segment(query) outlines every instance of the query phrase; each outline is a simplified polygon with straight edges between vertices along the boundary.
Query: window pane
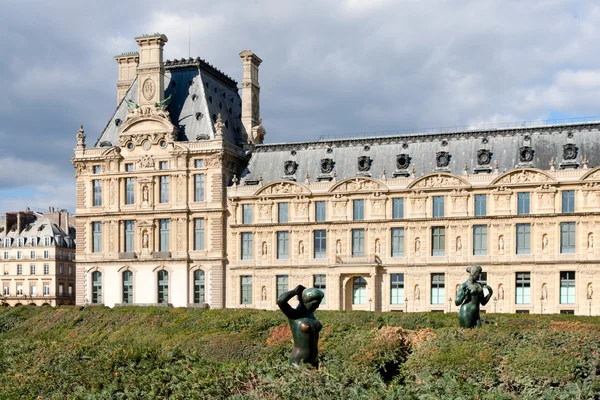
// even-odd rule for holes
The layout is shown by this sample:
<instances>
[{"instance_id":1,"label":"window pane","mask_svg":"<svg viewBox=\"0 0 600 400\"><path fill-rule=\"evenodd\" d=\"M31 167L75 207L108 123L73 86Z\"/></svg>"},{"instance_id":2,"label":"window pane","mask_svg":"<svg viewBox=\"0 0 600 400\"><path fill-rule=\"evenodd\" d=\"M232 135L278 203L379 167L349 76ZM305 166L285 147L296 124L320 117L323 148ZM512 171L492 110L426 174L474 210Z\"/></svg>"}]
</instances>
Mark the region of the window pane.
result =
<instances>
[{"instance_id":1,"label":"window pane","mask_svg":"<svg viewBox=\"0 0 600 400\"><path fill-rule=\"evenodd\" d=\"M168 271L162 270L157 273L158 283L158 303L169 303L168 282Z\"/></svg>"},{"instance_id":2,"label":"window pane","mask_svg":"<svg viewBox=\"0 0 600 400\"><path fill-rule=\"evenodd\" d=\"M96 206L101 206L102 204L102 181L100 180L93 180L93 205Z\"/></svg>"},{"instance_id":3,"label":"window pane","mask_svg":"<svg viewBox=\"0 0 600 400\"><path fill-rule=\"evenodd\" d=\"M364 200L354 200L353 203L353 219L356 220L364 220Z\"/></svg>"},{"instance_id":4,"label":"window pane","mask_svg":"<svg viewBox=\"0 0 600 400\"><path fill-rule=\"evenodd\" d=\"M516 304L530 304L530 273L516 273Z\"/></svg>"},{"instance_id":5,"label":"window pane","mask_svg":"<svg viewBox=\"0 0 600 400\"><path fill-rule=\"evenodd\" d=\"M318 274L314 275L314 285L313 283L314 288L321 290L324 294L323 301L322 299L321 304L326 304L326 297L327 299L326 292L326 275L324 274Z\"/></svg>"},{"instance_id":6,"label":"window pane","mask_svg":"<svg viewBox=\"0 0 600 400\"><path fill-rule=\"evenodd\" d=\"M404 218L404 199L402 198L394 198L392 202L392 209L393 207L392 218L395 219L400 219Z\"/></svg>"},{"instance_id":7,"label":"window pane","mask_svg":"<svg viewBox=\"0 0 600 400\"><path fill-rule=\"evenodd\" d=\"M487 198L485 194L477 194L479 195L475 195L475 216L485 216L487 212L487 208L486 203Z\"/></svg>"},{"instance_id":8,"label":"window pane","mask_svg":"<svg viewBox=\"0 0 600 400\"><path fill-rule=\"evenodd\" d=\"M93 222L92 227L93 231L93 235L92 252L102 252L102 223L100 222Z\"/></svg>"},{"instance_id":9,"label":"window pane","mask_svg":"<svg viewBox=\"0 0 600 400\"><path fill-rule=\"evenodd\" d=\"M364 256L364 229L353 229L352 232L352 255L355 256Z\"/></svg>"},{"instance_id":10,"label":"window pane","mask_svg":"<svg viewBox=\"0 0 600 400\"><path fill-rule=\"evenodd\" d=\"M289 219L288 218L288 203L279 203L278 206L278 222L281 223L287 223Z\"/></svg>"},{"instance_id":11,"label":"window pane","mask_svg":"<svg viewBox=\"0 0 600 400\"><path fill-rule=\"evenodd\" d=\"M160 203L168 203L169 201L169 177L167 176L161 176L160 179Z\"/></svg>"},{"instance_id":12,"label":"window pane","mask_svg":"<svg viewBox=\"0 0 600 400\"><path fill-rule=\"evenodd\" d=\"M242 219L242 223L245 224L252 224L252 204L244 204L242 207L242 214L243 212Z\"/></svg>"},{"instance_id":13,"label":"window pane","mask_svg":"<svg viewBox=\"0 0 600 400\"><path fill-rule=\"evenodd\" d=\"M123 283L123 293L122 295L123 299L123 303L125 303L129 304L133 303L133 273L130 271L124 271L122 275Z\"/></svg>"},{"instance_id":14,"label":"window pane","mask_svg":"<svg viewBox=\"0 0 600 400\"><path fill-rule=\"evenodd\" d=\"M354 279L353 286L353 300L352 304L366 304L366 280L362 277L358 277Z\"/></svg>"},{"instance_id":15,"label":"window pane","mask_svg":"<svg viewBox=\"0 0 600 400\"><path fill-rule=\"evenodd\" d=\"M530 193L518 193L518 214L529 214L530 212Z\"/></svg>"},{"instance_id":16,"label":"window pane","mask_svg":"<svg viewBox=\"0 0 600 400\"><path fill-rule=\"evenodd\" d=\"M196 174L194 177L194 201L196 202L200 202L204 201L205 183L204 178L204 174Z\"/></svg>"},{"instance_id":17,"label":"window pane","mask_svg":"<svg viewBox=\"0 0 600 400\"><path fill-rule=\"evenodd\" d=\"M561 253L575 253L575 222L560 223L561 233Z\"/></svg>"},{"instance_id":18,"label":"window pane","mask_svg":"<svg viewBox=\"0 0 600 400\"><path fill-rule=\"evenodd\" d=\"M282 294L288 291L288 275L277 275L276 279L277 287L277 299Z\"/></svg>"},{"instance_id":19,"label":"window pane","mask_svg":"<svg viewBox=\"0 0 600 400\"><path fill-rule=\"evenodd\" d=\"M102 303L102 274L98 271L96 271L92 273L92 299L91 299L93 304L98 304Z\"/></svg>"},{"instance_id":20,"label":"window pane","mask_svg":"<svg viewBox=\"0 0 600 400\"><path fill-rule=\"evenodd\" d=\"M315 220L318 222L326 221L326 203L323 201L319 201L315 203Z\"/></svg>"},{"instance_id":21,"label":"window pane","mask_svg":"<svg viewBox=\"0 0 600 400\"><path fill-rule=\"evenodd\" d=\"M205 241L205 228L204 224L205 222L203 218L196 218L194 221L194 250L203 250L205 249L204 245Z\"/></svg>"},{"instance_id":22,"label":"window pane","mask_svg":"<svg viewBox=\"0 0 600 400\"><path fill-rule=\"evenodd\" d=\"M390 300L390 304L404 304L404 274L391 274Z\"/></svg>"},{"instance_id":23,"label":"window pane","mask_svg":"<svg viewBox=\"0 0 600 400\"><path fill-rule=\"evenodd\" d=\"M441 256L445 255L445 227L432 227L432 256Z\"/></svg>"},{"instance_id":24,"label":"window pane","mask_svg":"<svg viewBox=\"0 0 600 400\"><path fill-rule=\"evenodd\" d=\"M574 271L570 272L560 272L560 304L575 304L575 272Z\"/></svg>"},{"instance_id":25,"label":"window pane","mask_svg":"<svg viewBox=\"0 0 600 400\"><path fill-rule=\"evenodd\" d=\"M134 250L134 221L125 221L125 246L124 251L127 252L133 252Z\"/></svg>"},{"instance_id":26,"label":"window pane","mask_svg":"<svg viewBox=\"0 0 600 400\"><path fill-rule=\"evenodd\" d=\"M404 228L392 228L391 232L392 250L392 257L401 257L405 255L404 250Z\"/></svg>"},{"instance_id":27,"label":"window pane","mask_svg":"<svg viewBox=\"0 0 600 400\"><path fill-rule=\"evenodd\" d=\"M241 304L252 304L252 276L241 276Z\"/></svg>"},{"instance_id":28,"label":"window pane","mask_svg":"<svg viewBox=\"0 0 600 400\"><path fill-rule=\"evenodd\" d=\"M445 304L445 277L443 273L439 273L435 274L431 274L431 304Z\"/></svg>"},{"instance_id":29,"label":"window pane","mask_svg":"<svg viewBox=\"0 0 600 400\"><path fill-rule=\"evenodd\" d=\"M248 260L252 259L253 255L252 247L252 233L250 232L244 232L241 234L242 246L242 260Z\"/></svg>"},{"instance_id":30,"label":"window pane","mask_svg":"<svg viewBox=\"0 0 600 400\"><path fill-rule=\"evenodd\" d=\"M516 254L530 254L530 224L517 224L516 228L517 236L517 245Z\"/></svg>"},{"instance_id":31,"label":"window pane","mask_svg":"<svg viewBox=\"0 0 600 400\"><path fill-rule=\"evenodd\" d=\"M326 258L326 230L315 230L314 233L314 258Z\"/></svg>"},{"instance_id":32,"label":"window pane","mask_svg":"<svg viewBox=\"0 0 600 400\"><path fill-rule=\"evenodd\" d=\"M126 204L129 205L134 204L134 178L126 178L125 184L126 188Z\"/></svg>"},{"instance_id":33,"label":"window pane","mask_svg":"<svg viewBox=\"0 0 600 400\"><path fill-rule=\"evenodd\" d=\"M562 212L565 213L572 213L574 212L575 204L575 193L572 189L568 191L562 191Z\"/></svg>"},{"instance_id":34,"label":"window pane","mask_svg":"<svg viewBox=\"0 0 600 400\"><path fill-rule=\"evenodd\" d=\"M288 259L289 257L289 232L277 232L277 249L278 259Z\"/></svg>"},{"instance_id":35,"label":"window pane","mask_svg":"<svg viewBox=\"0 0 600 400\"><path fill-rule=\"evenodd\" d=\"M196 270L194 273L194 303L196 304L205 303L205 275L204 271L200 270Z\"/></svg>"},{"instance_id":36,"label":"window pane","mask_svg":"<svg viewBox=\"0 0 600 400\"><path fill-rule=\"evenodd\" d=\"M170 250L170 220L166 219L160 219L160 234L159 251L165 252Z\"/></svg>"},{"instance_id":37,"label":"window pane","mask_svg":"<svg viewBox=\"0 0 600 400\"><path fill-rule=\"evenodd\" d=\"M487 225L474 225L473 228L473 255L487 255Z\"/></svg>"}]
</instances>

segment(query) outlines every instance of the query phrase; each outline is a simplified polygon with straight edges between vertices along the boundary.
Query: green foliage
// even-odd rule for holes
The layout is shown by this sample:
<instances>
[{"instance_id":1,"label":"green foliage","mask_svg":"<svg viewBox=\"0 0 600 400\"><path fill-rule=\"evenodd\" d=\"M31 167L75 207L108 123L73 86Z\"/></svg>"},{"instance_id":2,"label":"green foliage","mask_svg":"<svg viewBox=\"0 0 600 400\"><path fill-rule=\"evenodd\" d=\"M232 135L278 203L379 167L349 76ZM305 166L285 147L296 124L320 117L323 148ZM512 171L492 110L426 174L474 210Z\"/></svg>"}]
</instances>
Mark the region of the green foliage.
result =
<instances>
[{"instance_id":1,"label":"green foliage","mask_svg":"<svg viewBox=\"0 0 600 400\"><path fill-rule=\"evenodd\" d=\"M486 315L487 321L481 329L461 330L455 314L417 314L321 311L317 315L324 325L320 343L321 370L288 366L291 339L286 332L287 321L281 313L255 310L214 310L129 307L110 309L102 307L67 307L51 308L19 307L0 309L0 399L34 398L55 399L224 399L269 399L309 397L323 399L401 398L406 399L573 399L600 399L600 318L592 317L517 315Z\"/></svg>"}]
</instances>

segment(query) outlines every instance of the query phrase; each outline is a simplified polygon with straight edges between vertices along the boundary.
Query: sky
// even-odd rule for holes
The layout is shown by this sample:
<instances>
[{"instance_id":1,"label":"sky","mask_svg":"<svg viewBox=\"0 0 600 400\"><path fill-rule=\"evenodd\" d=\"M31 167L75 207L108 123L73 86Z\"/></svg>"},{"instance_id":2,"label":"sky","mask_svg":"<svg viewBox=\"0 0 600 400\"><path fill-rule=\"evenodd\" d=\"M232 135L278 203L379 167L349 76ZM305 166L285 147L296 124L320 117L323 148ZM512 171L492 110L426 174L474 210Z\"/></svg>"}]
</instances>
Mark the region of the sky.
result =
<instances>
[{"instance_id":1,"label":"sky","mask_svg":"<svg viewBox=\"0 0 600 400\"><path fill-rule=\"evenodd\" d=\"M260 70L261 110L267 143L317 140L323 135L343 136L358 133L596 116L600 113L600 2L580 0L477 0L473 1L401 0L290 1L284 0L209 1L201 0L140 1L0 0L0 213L26 209L67 208L74 213L75 195L74 169L71 164L78 126L83 124L89 142L94 143L116 108L117 66L113 56L138 49L133 37L154 32L166 33L165 59L199 56L240 82L242 71L239 52L249 48L263 60Z\"/></svg>"}]
</instances>

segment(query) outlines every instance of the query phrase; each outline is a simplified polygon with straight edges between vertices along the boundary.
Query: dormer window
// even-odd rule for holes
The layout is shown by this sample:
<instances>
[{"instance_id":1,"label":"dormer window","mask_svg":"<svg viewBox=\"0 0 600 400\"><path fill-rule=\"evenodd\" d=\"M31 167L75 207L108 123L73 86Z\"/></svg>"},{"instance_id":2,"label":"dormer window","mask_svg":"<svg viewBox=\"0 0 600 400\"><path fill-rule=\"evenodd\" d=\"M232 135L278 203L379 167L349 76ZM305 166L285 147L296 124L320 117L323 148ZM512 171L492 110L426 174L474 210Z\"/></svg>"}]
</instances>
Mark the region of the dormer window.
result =
<instances>
[{"instance_id":1,"label":"dormer window","mask_svg":"<svg viewBox=\"0 0 600 400\"><path fill-rule=\"evenodd\" d=\"M6 247L10 247L11 245L11 239L9 238L5 238L4 242L4 246Z\"/></svg>"},{"instance_id":2,"label":"dormer window","mask_svg":"<svg viewBox=\"0 0 600 400\"><path fill-rule=\"evenodd\" d=\"M19 247L23 246L23 238L17 238L17 247Z\"/></svg>"},{"instance_id":3,"label":"dormer window","mask_svg":"<svg viewBox=\"0 0 600 400\"><path fill-rule=\"evenodd\" d=\"M45 237L44 240L44 245L46 246L50 246L51 244L51 238L49 237Z\"/></svg>"},{"instance_id":4,"label":"dormer window","mask_svg":"<svg viewBox=\"0 0 600 400\"><path fill-rule=\"evenodd\" d=\"M37 245L37 238L35 237L31 237L33 238L30 238L29 243L31 247L32 245L32 247Z\"/></svg>"}]
</instances>

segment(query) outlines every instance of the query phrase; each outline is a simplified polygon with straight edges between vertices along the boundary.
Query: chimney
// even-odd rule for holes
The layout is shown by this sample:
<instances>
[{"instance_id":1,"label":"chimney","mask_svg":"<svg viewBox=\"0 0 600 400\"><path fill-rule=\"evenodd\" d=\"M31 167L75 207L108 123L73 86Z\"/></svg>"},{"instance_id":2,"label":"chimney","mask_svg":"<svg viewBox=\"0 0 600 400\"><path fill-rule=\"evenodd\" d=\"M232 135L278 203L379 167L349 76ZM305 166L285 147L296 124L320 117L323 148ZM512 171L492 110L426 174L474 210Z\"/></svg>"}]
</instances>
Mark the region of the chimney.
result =
<instances>
[{"instance_id":1,"label":"chimney","mask_svg":"<svg viewBox=\"0 0 600 400\"><path fill-rule=\"evenodd\" d=\"M164 84L163 77L164 73L163 54L163 49L164 45L168 40L166 36L162 34L156 33L151 35L145 35L134 38L139 46L139 63L137 67L138 87L138 104L141 106L152 106L156 103L164 99Z\"/></svg>"},{"instance_id":2,"label":"chimney","mask_svg":"<svg viewBox=\"0 0 600 400\"><path fill-rule=\"evenodd\" d=\"M252 137L252 128L260 124L260 89L258 76L259 66L263 61L250 50L245 50L240 53L243 64L242 93L242 123L250 140Z\"/></svg>"},{"instance_id":3,"label":"chimney","mask_svg":"<svg viewBox=\"0 0 600 400\"><path fill-rule=\"evenodd\" d=\"M18 234L23 231L25 223L25 219L26 215L22 212L19 211L17 214L17 234Z\"/></svg>"},{"instance_id":4,"label":"chimney","mask_svg":"<svg viewBox=\"0 0 600 400\"><path fill-rule=\"evenodd\" d=\"M118 80L117 85L118 95L117 104L119 104L125 96L130 86L136 78L137 73L136 71L139 60L139 56L137 52L128 52L114 57L118 64Z\"/></svg>"}]
</instances>

